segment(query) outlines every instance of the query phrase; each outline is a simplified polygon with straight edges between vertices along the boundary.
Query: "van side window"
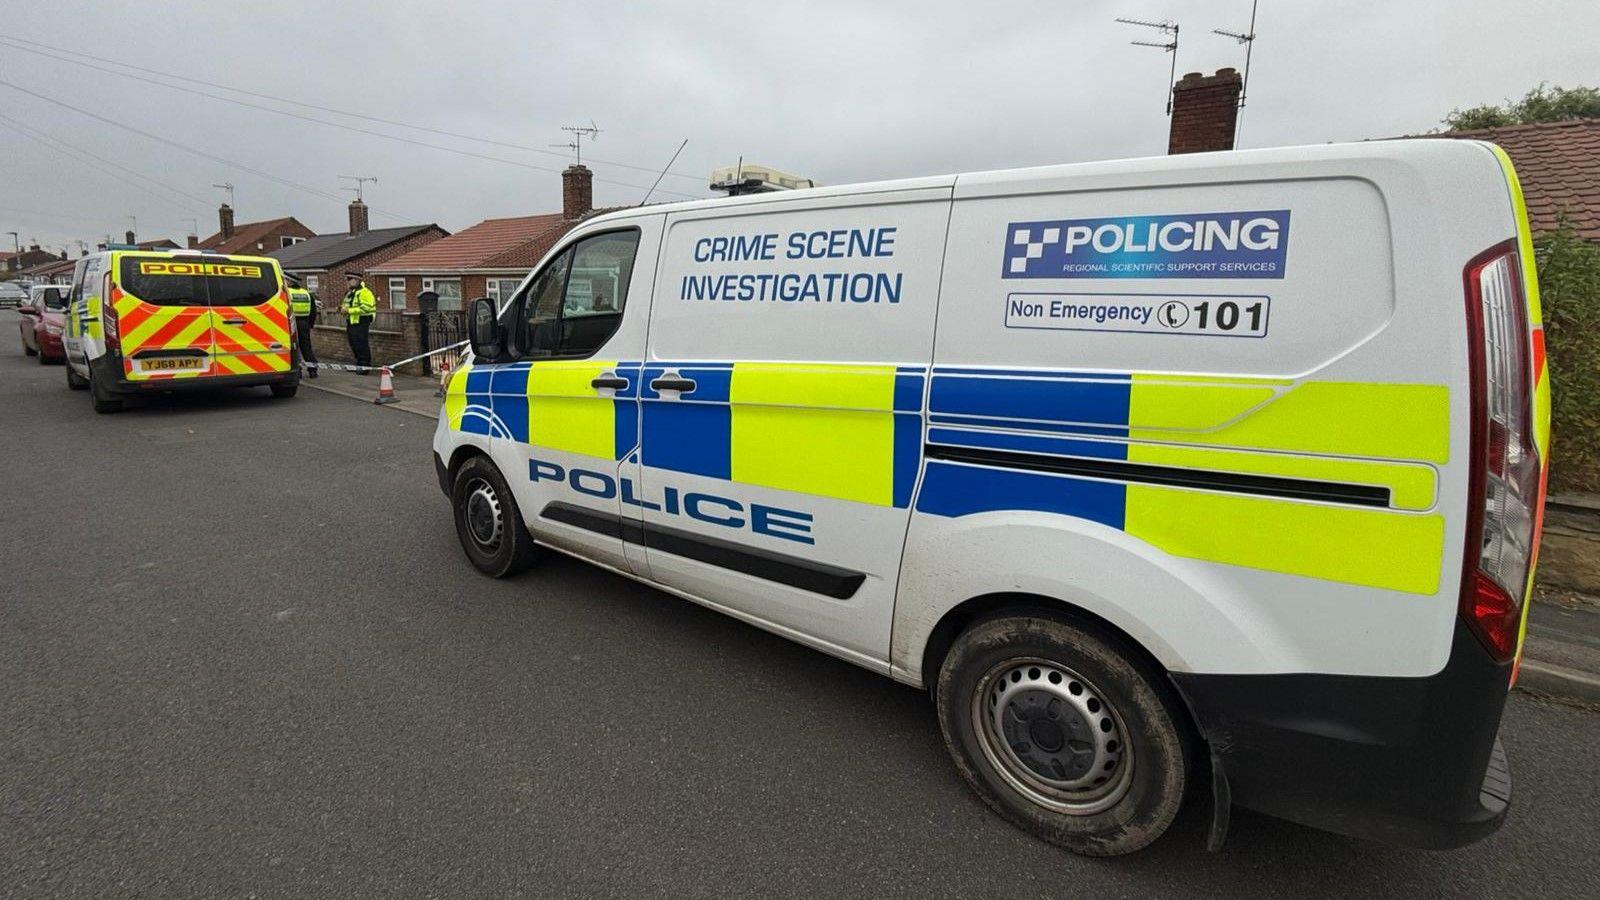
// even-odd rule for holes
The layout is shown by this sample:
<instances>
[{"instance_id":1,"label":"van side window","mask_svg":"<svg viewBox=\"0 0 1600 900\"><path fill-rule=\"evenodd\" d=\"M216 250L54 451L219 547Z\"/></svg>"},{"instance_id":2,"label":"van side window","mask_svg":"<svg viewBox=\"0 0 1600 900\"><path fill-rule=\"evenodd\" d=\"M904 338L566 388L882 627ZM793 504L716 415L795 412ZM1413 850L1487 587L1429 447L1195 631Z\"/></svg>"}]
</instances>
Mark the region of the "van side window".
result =
<instances>
[{"instance_id":1,"label":"van side window","mask_svg":"<svg viewBox=\"0 0 1600 900\"><path fill-rule=\"evenodd\" d=\"M516 304L516 349L523 358L583 358L596 352L620 326L639 238L639 231L629 230L596 235L580 241L547 265Z\"/></svg>"},{"instance_id":2,"label":"van side window","mask_svg":"<svg viewBox=\"0 0 1600 900\"><path fill-rule=\"evenodd\" d=\"M81 299L87 267L86 262L80 261L76 266L69 297L69 303L75 302Z\"/></svg>"}]
</instances>

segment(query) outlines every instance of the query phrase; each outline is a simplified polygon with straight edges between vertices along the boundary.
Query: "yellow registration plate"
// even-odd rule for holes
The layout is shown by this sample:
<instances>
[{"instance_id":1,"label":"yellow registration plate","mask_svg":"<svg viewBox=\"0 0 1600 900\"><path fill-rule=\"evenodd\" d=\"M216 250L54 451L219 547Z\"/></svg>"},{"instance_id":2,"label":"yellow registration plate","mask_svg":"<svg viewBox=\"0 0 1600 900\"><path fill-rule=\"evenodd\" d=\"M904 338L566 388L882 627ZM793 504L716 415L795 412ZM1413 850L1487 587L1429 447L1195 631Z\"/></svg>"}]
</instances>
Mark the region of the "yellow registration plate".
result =
<instances>
[{"instance_id":1,"label":"yellow registration plate","mask_svg":"<svg viewBox=\"0 0 1600 900\"><path fill-rule=\"evenodd\" d=\"M139 360L143 371L152 371L192 370L204 368L205 360L200 357L174 357L172 358L160 358Z\"/></svg>"}]
</instances>

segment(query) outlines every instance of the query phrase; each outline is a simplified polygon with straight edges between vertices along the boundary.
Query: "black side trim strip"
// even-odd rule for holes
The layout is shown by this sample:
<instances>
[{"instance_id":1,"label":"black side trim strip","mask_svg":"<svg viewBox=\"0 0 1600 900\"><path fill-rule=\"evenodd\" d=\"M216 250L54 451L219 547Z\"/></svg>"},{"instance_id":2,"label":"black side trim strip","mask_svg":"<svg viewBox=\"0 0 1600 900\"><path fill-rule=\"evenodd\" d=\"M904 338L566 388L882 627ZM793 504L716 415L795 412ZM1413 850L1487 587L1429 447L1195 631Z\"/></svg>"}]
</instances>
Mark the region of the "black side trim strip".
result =
<instances>
[{"instance_id":1,"label":"black side trim strip","mask_svg":"<svg viewBox=\"0 0 1600 900\"><path fill-rule=\"evenodd\" d=\"M1137 483L1206 489L1253 495L1326 501L1381 508L1390 507L1391 493L1388 487L1195 469L1184 469L1115 460L1061 457L1024 452L927 444L924 450L928 459L1101 478Z\"/></svg>"},{"instance_id":2,"label":"black side trim strip","mask_svg":"<svg viewBox=\"0 0 1600 900\"><path fill-rule=\"evenodd\" d=\"M644 523L558 501L548 504L539 514L544 518L654 549L842 600L852 598L866 578L863 573L651 523Z\"/></svg>"}]
</instances>

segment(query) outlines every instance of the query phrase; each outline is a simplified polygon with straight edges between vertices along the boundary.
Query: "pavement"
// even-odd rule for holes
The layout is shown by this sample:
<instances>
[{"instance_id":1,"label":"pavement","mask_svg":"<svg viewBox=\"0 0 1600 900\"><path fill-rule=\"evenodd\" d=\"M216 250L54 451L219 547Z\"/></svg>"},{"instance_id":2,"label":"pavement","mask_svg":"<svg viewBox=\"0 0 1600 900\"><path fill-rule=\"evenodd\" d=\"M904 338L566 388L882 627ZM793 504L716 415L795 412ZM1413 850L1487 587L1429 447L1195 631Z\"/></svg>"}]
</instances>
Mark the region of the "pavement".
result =
<instances>
[{"instance_id":1,"label":"pavement","mask_svg":"<svg viewBox=\"0 0 1600 900\"><path fill-rule=\"evenodd\" d=\"M1512 814L1500 832L1458 852L1409 851L1338 837L1237 810L1226 849L1206 854L1203 804L1193 804L1165 838L1134 858L1085 861L1032 839L990 814L956 776L923 693L593 567L553 556L517 580L483 579L464 562L428 456L431 421L317 390L276 401L263 389L152 400L116 416L96 416L56 366L41 367L12 347L0 348L0 455L10 463L0 573L0 897L429 896L1351 896L1597 896L1593 851L1600 842L1600 789L1593 770L1600 714L1526 694L1510 697L1502 731L1516 783Z\"/></svg>"},{"instance_id":2,"label":"pavement","mask_svg":"<svg viewBox=\"0 0 1600 900\"><path fill-rule=\"evenodd\" d=\"M392 380L396 399L394 403L386 405L393 409L436 419L442 402L437 393L440 383L437 376L430 378L417 376L393 375ZM374 402L379 394L380 376L323 369L316 379L302 378L301 389L309 388L367 402Z\"/></svg>"}]
</instances>

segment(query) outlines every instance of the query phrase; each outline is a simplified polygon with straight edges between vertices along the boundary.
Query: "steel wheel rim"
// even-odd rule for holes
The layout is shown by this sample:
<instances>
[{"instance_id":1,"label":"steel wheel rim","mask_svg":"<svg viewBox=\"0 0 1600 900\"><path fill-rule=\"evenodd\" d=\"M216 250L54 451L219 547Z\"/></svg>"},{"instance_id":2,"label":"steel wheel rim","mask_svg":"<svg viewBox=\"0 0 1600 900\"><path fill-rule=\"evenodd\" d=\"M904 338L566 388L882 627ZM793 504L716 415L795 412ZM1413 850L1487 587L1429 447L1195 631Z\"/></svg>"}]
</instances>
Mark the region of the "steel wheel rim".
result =
<instances>
[{"instance_id":1,"label":"steel wheel rim","mask_svg":"<svg viewBox=\"0 0 1600 900\"><path fill-rule=\"evenodd\" d=\"M467 531L476 545L485 551L492 552L500 545L504 532L503 510L494 487L483 478L474 478L467 486L467 496L464 506L464 520Z\"/></svg>"},{"instance_id":2,"label":"steel wheel rim","mask_svg":"<svg viewBox=\"0 0 1600 900\"><path fill-rule=\"evenodd\" d=\"M973 693L972 714L980 747L992 767L1014 789L1034 803L1058 813L1080 816L1095 815L1113 806L1125 796L1132 782L1134 753L1123 718L1092 682L1066 667L1037 657L1002 661L982 677Z\"/></svg>"}]
</instances>

